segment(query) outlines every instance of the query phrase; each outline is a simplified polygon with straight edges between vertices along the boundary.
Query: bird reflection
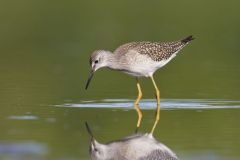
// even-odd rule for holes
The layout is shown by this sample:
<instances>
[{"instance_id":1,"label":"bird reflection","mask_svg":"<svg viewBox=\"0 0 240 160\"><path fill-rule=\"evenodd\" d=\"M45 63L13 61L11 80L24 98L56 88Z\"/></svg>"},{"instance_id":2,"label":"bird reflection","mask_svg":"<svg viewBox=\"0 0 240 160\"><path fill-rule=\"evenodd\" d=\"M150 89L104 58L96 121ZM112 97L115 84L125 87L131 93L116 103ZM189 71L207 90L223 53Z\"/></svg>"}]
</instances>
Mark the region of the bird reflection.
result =
<instances>
[{"instance_id":1,"label":"bird reflection","mask_svg":"<svg viewBox=\"0 0 240 160\"><path fill-rule=\"evenodd\" d=\"M90 155L92 160L179 160L175 153L172 151L166 146L155 139L151 133L149 135L148 133L144 134L135 134L124 138L119 140L115 140L110 142L106 144L102 144L97 141L93 135L87 123L86 122L86 127L91 139L90 146Z\"/></svg>"},{"instance_id":2,"label":"bird reflection","mask_svg":"<svg viewBox=\"0 0 240 160\"><path fill-rule=\"evenodd\" d=\"M136 132L137 134L140 127L142 119L143 115L142 117L142 112L138 104L134 104L134 108L136 109L138 116L137 126L135 130L135 134ZM154 131L154 129L155 129L160 118L160 104L157 104L156 114L156 118L153 125L151 132L152 135Z\"/></svg>"}]
</instances>

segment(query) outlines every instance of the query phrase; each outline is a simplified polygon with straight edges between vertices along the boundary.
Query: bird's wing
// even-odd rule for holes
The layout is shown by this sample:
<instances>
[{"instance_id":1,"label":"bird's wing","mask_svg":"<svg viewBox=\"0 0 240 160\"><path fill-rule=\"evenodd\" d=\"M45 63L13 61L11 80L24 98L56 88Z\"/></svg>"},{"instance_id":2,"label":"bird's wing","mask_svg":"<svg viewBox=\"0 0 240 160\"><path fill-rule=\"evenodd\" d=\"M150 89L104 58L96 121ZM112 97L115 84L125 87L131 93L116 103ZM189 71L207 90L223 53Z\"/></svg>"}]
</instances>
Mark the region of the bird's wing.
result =
<instances>
[{"instance_id":1,"label":"bird's wing","mask_svg":"<svg viewBox=\"0 0 240 160\"><path fill-rule=\"evenodd\" d=\"M168 152L165 152L161 150L155 150L153 151L149 154L147 154L143 157L141 157L137 160L179 160L176 156L176 155L169 154Z\"/></svg>"},{"instance_id":2,"label":"bird's wing","mask_svg":"<svg viewBox=\"0 0 240 160\"><path fill-rule=\"evenodd\" d=\"M160 42L162 43L156 42L135 42L127 43L117 48L114 52L114 54L126 54L129 50L133 50L136 51L141 54L145 54L149 56L152 60L156 61L160 61L164 59L168 59L172 54L176 53L182 49L188 42L194 39L192 36L189 36L181 40L172 42Z\"/></svg>"},{"instance_id":3,"label":"bird's wing","mask_svg":"<svg viewBox=\"0 0 240 160\"><path fill-rule=\"evenodd\" d=\"M152 60L156 61L160 61L164 59L168 59L171 55L179 51L187 44L180 41L175 41L177 42L165 42L161 43L155 42L133 42L125 44L117 48L114 52L114 54L126 54L128 51L133 50L141 54L144 54L149 56Z\"/></svg>"},{"instance_id":4,"label":"bird's wing","mask_svg":"<svg viewBox=\"0 0 240 160\"><path fill-rule=\"evenodd\" d=\"M184 43L180 41L175 41L177 42L164 42L160 43L156 42L146 42L140 43L138 47L136 49L137 52L139 53L148 55L152 60L156 61L160 61L166 59L167 59L173 54L179 51L184 47L186 43Z\"/></svg>"},{"instance_id":5,"label":"bird's wing","mask_svg":"<svg viewBox=\"0 0 240 160\"><path fill-rule=\"evenodd\" d=\"M121 54L126 54L128 51L137 47L138 47L141 42L129 42L131 43L127 43L120 46L112 53L119 55L117 54L121 55L119 54L123 55Z\"/></svg>"}]
</instances>

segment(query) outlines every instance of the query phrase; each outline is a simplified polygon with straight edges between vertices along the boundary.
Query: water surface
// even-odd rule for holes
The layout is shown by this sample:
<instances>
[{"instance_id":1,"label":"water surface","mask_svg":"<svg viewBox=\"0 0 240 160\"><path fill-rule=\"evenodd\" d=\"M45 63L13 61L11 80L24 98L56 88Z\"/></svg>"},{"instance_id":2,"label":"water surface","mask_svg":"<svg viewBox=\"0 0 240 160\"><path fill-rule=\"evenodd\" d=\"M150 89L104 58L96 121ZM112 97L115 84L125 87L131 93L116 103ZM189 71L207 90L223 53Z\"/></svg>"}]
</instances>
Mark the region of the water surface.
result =
<instances>
[{"instance_id":1,"label":"water surface","mask_svg":"<svg viewBox=\"0 0 240 160\"><path fill-rule=\"evenodd\" d=\"M173 41L192 35L196 38L171 61L154 75L161 92L161 120L155 132L155 137L171 148L184 160L240 160L240 147L239 130L240 112L239 106L240 96L240 53L239 39L240 35L240 1L233 0L225 1L208 0L196 1L187 0L175 1L164 0L158 1L123 0L119 1L106 0L96 1L46 1L16 0L6 1L2 0L0 4L0 136L0 160L62 160L89 159L88 152L89 140L83 122L88 121L99 141L106 142L132 134L135 129L137 115L133 109L133 101L136 96L136 88L135 79L124 74L106 69L101 69L95 74L88 90L84 89L90 67L89 62L89 56L95 49L103 49L113 51L120 45L132 41ZM144 114L141 132L149 132L153 123L155 111L154 89L150 79L142 78L140 82L143 90L143 100L140 105Z\"/></svg>"},{"instance_id":2,"label":"water surface","mask_svg":"<svg viewBox=\"0 0 240 160\"><path fill-rule=\"evenodd\" d=\"M89 123L97 139L102 143L121 138L128 135L133 134L136 123L136 113L133 109L133 100L129 99L105 99L96 101L68 101L62 104L55 104L44 106L39 105L25 107L29 111L32 107L37 108L31 112L9 112L1 115L0 152L0 159L64 159L68 160L81 159L89 159L88 151L89 139L84 124L85 120ZM240 101L220 100L178 99L163 99L161 105L162 110L160 123L155 132L155 137L160 141L175 151L180 158L186 160L198 160L202 159L215 160L236 160L240 158L239 148L240 142L239 136L240 132L239 125ZM155 100L145 99L140 105L143 110L143 123L140 132L149 132L153 124L155 108Z\"/></svg>"}]
</instances>

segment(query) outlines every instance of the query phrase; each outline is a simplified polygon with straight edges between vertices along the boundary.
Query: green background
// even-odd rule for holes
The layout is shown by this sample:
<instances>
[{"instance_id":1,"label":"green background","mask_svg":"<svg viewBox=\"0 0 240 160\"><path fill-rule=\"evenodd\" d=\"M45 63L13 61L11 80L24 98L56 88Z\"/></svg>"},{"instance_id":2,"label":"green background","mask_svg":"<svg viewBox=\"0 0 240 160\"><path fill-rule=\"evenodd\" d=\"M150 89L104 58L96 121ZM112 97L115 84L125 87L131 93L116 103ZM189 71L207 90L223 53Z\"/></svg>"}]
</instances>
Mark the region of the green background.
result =
<instances>
[{"instance_id":1,"label":"green background","mask_svg":"<svg viewBox=\"0 0 240 160\"><path fill-rule=\"evenodd\" d=\"M160 88L162 97L172 99L221 99L240 100L240 47L239 43L240 31L240 2L236 0L223 1L211 0L192 1L188 0L154 0L150 1L140 0L129 0L113 1L108 0L96 1L78 1L14 0L0 0L0 120L0 145L4 142L17 143L32 141L46 145L48 151L46 155L39 155L43 159L88 159L88 141L83 124L84 120L89 120L94 127L96 134L105 142L130 134L135 123L135 111L131 110L127 112L121 110L113 111L109 109L85 109L61 107L55 107L55 104L78 103L84 100L98 100L108 98L123 98L134 99L136 95L136 86L134 78L124 74L106 69L97 71L88 90L84 89L90 67L89 62L89 56L95 49L103 49L112 51L120 45L132 41L175 41L192 34L196 39L182 50L179 55L155 74L155 78ZM161 115L169 118L161 119L160 130L157 134L168 145L174 149L185 159L195 153L207 154L212 151L226 157L231 156L239 158L239 126L239 110L215 110L201 112L180 110L163 111ZM143 90L144 98L154 98L154 89L149 79L143 78L141 82ZM145 124L146 132L152 124L153 111L146 111L146 116L148 120ZM34 116L23 120L11 116ZM7 159L8 155L0 157ZM195 156L197 160L203 157ZM191 120L195 117L197 122ZM211 155L209 159L216 157Z\"/></svg>"}]
</instances>

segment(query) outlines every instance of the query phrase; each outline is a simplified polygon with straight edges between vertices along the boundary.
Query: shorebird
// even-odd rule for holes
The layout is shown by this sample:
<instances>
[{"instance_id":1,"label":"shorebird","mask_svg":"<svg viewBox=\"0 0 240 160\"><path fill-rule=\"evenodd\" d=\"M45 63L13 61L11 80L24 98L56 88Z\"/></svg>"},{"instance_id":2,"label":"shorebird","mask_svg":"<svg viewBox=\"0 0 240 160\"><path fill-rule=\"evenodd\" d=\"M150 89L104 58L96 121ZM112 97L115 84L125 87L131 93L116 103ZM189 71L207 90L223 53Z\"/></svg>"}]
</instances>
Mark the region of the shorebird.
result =
<instances>
[{"instance_id":1,"label":"shorebird","mask_svg":"<svg viewBox=\"0 0 240 160\"><path fill-rule=\"evenodd\" d=\"M90 57L90 61L91 69L86 85L85 89L87 89L93 76L94 72L103 67L107 67L111 69L120 71L131 75L136 77L136 81L138 93L137 99L135 100L134 107L136 109L138 116L137 127L136 131L140 127L142 118L142 113L139 107L139 102L143 95L139 81L139 77L150 77L156 92L157 107L155 120L151 132L152 134L154 131L156 126L160 119L160 91L153 77L154 74L157 70L165 65L172 59L176 56L178 52L192 40L194 39L192 35L177 41L169 42L133 42L124 44L117 48L113 53L109 51L103 50L97 50L92 53Z\"/></svg>"},{"instance_id":2,"label":"shorebird","mask_svg":"<svg viewBox=\"0 0 240 160\"><path fill-rule=\"evenodd\" d=\"M106 144L102 144L97 141L94 137L89 127L86 122L86 124L87 130L89 134L91 139L89 152L92 160L179 160L179 159L175 153L166 146L155 139L152 134L147 133L145 134L135 134L124 138L119 140L115 140L110 142Z\"/></svg>"}]
</instances>

